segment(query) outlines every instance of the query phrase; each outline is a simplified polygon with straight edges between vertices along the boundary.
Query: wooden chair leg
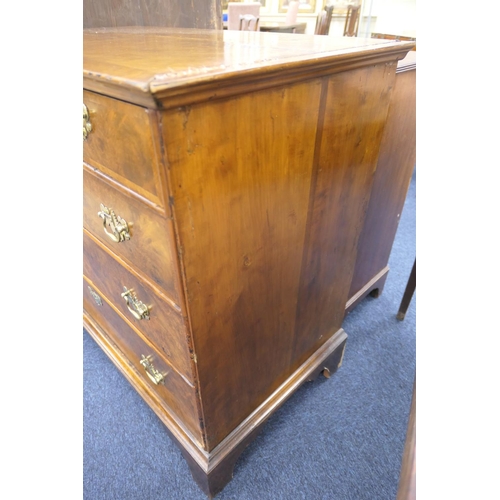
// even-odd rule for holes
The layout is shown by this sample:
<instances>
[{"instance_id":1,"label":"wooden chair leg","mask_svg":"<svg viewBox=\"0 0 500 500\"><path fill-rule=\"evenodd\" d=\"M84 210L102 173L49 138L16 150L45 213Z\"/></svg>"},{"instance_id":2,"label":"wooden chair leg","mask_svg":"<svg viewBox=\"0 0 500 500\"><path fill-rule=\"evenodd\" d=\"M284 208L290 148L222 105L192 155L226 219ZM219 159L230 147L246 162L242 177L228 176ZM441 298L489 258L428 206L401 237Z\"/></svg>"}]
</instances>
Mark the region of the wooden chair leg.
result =
<instances>
[{"instance_id":1,"label":"wooden chair leg","mask_svg":"<svg viewBox=\"0 0 500 500\"><path fill-rule=\"evenodd\" d=\"M407 283L407 284L397 315L397 320L404 320L407 310L412 298L416 288L416 257Z\"/></svg>"},{"instance_id":2,"label":"wooden chair leg","mask_svg":"<svg viewBox=\"0 0 500 500\"><path fill-rule=\"evenodd\" d=\"M414 381L413 390L408 422L406 439L403 453L397 497L397 500L416 500L416 381Z\"/></svg>"}]
</instances>

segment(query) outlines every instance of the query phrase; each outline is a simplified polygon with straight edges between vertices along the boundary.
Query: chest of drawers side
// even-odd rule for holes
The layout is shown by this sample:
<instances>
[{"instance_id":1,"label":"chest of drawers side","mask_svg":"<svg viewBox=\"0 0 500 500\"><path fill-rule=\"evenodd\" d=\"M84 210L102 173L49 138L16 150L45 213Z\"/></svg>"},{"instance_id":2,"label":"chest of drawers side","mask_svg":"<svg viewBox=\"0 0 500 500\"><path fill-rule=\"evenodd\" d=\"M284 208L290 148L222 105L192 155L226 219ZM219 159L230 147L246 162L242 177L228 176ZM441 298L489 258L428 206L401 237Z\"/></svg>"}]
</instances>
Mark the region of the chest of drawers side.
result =
<instances>
[{"instance_id":1,"label":"chest of drawers side","mask_svg":"<svg viewBox=\"0 0 500 500\"><path fill-rule=\"evenodd\" d=\"M174 214L184 270L187 304L197 363L208 450L213 451L251 414L270 397L326 343L340 333L356 258L356 249L368 203L395 74L396 61L391 61L316 78L306 75L292 83L199 103L163 111L162 120Z\"/></svg>"}]
</instances>

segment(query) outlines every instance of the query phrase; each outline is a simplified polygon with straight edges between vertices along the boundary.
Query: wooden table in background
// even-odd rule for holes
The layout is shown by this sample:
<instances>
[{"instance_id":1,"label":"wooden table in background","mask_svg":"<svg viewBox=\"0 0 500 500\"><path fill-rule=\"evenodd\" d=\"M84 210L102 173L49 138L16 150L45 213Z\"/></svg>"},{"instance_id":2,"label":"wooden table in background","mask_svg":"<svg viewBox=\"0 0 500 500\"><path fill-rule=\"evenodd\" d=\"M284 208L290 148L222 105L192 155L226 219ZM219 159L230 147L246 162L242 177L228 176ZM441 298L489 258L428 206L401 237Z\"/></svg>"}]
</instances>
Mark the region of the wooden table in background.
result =
<instances>
[{"instance_id":1,"label":"wooden table in background","mask_svg":"<svg viewBox=\"0 0 500 500\"><path fill-rule=\"evenodd\" d=\"M294 33L297 34L304 34L308 23L303 22L303 23L288 24L284 23L262 21L259 26L259 31L264 32ZM227 21L223 21L223 29L227 31Z\"/></svg>"},{"instance_id":2,"label":"wooden table in background","mask_svg":"<svg viewBox=\"0 0 500 500\"><path fill-rule=\"evenodd\" d=\"M371 38L381 39L385 39L399 41L411 41L416 42L416 38L411 36L405 35L394 34L386 33L371 33ZM415 51L416 49L416 44L415 47L411 50Z\"/></svg>"},{"instance_id":3,"label":"wooden table in background","mask_svg":"<svg viewBox=\"0 0 500 500\"><path fill-rule=\"evenodd\" d=\"M274 22L260 22L260 31L265 32L272 32L289 33L304 34L307 26L306 22L300 23L290 24Z\"/></svg>"}]
</instances>

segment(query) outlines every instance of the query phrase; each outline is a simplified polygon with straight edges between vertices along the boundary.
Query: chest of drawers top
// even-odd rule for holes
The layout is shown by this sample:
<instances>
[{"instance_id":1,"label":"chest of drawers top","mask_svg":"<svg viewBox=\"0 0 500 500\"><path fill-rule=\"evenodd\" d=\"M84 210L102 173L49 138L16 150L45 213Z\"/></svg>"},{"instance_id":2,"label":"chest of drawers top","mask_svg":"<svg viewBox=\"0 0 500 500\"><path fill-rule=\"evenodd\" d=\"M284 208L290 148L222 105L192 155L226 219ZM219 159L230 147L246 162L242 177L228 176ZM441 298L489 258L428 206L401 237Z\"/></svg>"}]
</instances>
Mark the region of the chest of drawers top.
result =
<instances>
[{"instance_id":1,"label":"chest of drawers top","mask_svg":"<svg viewBox=\"0 0 500 500\"><path fill-rule=\"evenodd\" d=\"M84 88L149 107L166 108L230 95L295 81L307 73L311 77L357 67L389 58L394 61L394 53L400 52L399 60L404 57L414 43L377 39L365 39L354 37L336 37L305 35L290 38L291 34L143 27L84 29L84 51L83 72Z\"/></svg>"}]
</instances>

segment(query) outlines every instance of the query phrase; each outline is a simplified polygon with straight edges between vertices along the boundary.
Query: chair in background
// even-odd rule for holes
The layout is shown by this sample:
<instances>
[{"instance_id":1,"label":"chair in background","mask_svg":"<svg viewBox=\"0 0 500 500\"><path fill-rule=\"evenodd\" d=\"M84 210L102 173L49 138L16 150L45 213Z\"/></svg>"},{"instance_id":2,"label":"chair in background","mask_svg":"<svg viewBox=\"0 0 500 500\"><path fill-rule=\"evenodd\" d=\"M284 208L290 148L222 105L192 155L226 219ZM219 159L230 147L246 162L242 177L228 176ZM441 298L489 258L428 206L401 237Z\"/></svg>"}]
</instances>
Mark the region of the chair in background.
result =
<instances>
[{"instance_id":1,"label":"chair in background","mask_svg":"<svg viewBox=\"0 0 500 500\"><path fill-rule=\"evenodd\" d=\"M361 5L356 6L350 5L348 7L345 23L343 35L350 37L357 36L358 32L359 21Z\"/></svg>"},{"instance_id":2,"label":"chair in background","mask_svg":"<svg viewBox=\"0 0 500 500\"><path fill-rule=\"evenodd\" d=\"M297 18L299 7L299 1L297 0L293 0L289 2L285 23L287 25L291 25L296 23L297 22Z\"/></svg>"},{"instance_id":3,"label":"chair in background","mask_svg":"<svg viewBox=\"0 0 500 500\"><path fill-rule=\"evenodd\" d=\"M315 35L328 35L332 18L333 10L333 5L329 6L325 6L324 10L318 15L315 28Z\"/></svg>"},{"instance_id":4,"label":"chair in background","mask_svg":"<svg viewBox=\"0 0 500 500\"><path fill-rule=\"evenodd\" d=\"M240 15L240 19L239 30L242 31L259 31L259 17L249 14L245 14L247 15Z\"/></svg>"},{"instance_id":5,"label":"chair in background","mask_svg":"<svg viewBox=\"0 0 500 500\"><path fill-rule=\"evenodd\" d=\"M257 18L261 17L260 16L260 9L261 5L260 2L247 2L243 3L239 2L229 2L228 5L227 12L228 16L227 27L228 30L240 30L240 16L251 15Z\"/></svg>"}]
</instances>

